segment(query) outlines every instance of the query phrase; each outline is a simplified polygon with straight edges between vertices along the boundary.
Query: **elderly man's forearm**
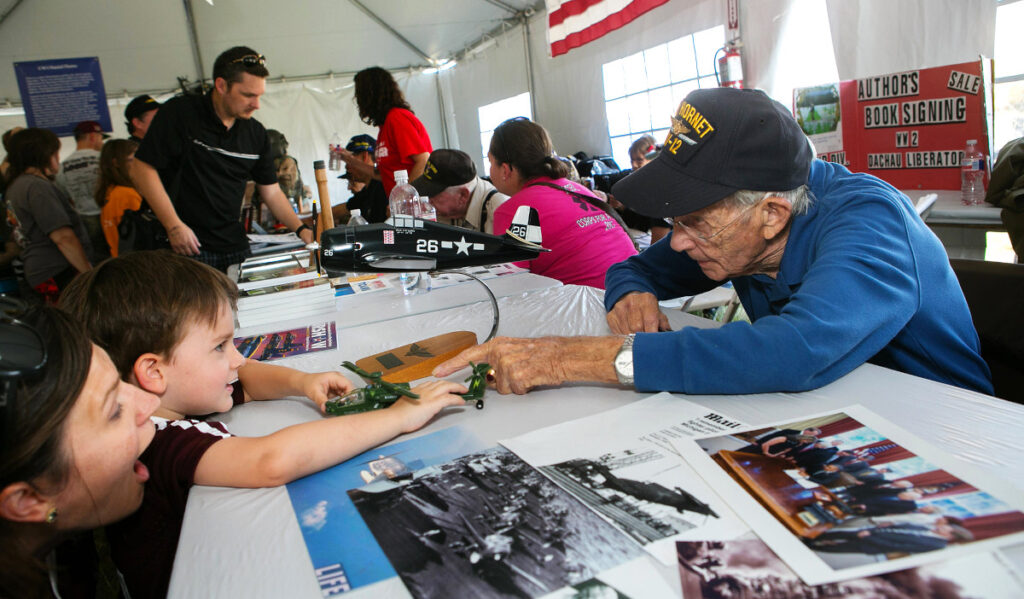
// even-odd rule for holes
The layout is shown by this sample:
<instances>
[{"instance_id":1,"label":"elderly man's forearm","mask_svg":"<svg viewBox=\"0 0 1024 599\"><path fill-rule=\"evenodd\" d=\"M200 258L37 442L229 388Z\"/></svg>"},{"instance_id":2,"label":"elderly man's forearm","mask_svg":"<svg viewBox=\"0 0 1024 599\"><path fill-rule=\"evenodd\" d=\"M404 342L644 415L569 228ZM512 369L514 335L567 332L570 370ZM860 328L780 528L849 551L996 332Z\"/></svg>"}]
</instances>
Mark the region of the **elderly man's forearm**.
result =
<instances>
[{"instance_id":1,"label":"elderly man's forearm","mask_svg":"<svg viewBox=\"0 0 1024 599\"><path fill-rule=\"evenodd\" d=\"M606 336L604 337L567 337L561 339L565 358L561 361L563 382L583 381L609 383L614 383L618 382L613 363L616 355L621 347L625 336Z\"/></svg>"}]
</instances>

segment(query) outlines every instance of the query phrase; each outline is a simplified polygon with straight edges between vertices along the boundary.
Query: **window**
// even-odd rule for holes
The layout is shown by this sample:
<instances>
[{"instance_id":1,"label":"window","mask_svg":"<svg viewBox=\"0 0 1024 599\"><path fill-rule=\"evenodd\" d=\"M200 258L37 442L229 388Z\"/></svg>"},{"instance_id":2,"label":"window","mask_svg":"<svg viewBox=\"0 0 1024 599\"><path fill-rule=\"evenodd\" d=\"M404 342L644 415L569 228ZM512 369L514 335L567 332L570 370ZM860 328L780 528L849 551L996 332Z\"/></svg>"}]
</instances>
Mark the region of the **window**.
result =
<instances>
[{"instance_id":1,"label":"window","mask_svg":"<svg viewBox=\"0 0 1024 599\"><path fill-rule=\"evenodd\" d=\"M1019 34L1024 24L1024 3L1016 0L1001 0L996 11L994 85L993 91L995 114L993 147L995 152L1008 142L1024 135L1024 53L1020 52Z\"/></svg>"},{"instance_id":2,"label":"window","mask_svg":"<svg viewBox=\"0 0 1024 599\"><path fill-rule=\"evenodd\" d=\"M478 114L482 155L482 163L485 174L489 175L489 162L487 158L491 137L495 128L505 120L520 116L524 116L532 120L533 118L530 102L530 96L528 92L524 93L495 102L478 108Z\"/></svg>"},{"instance_id":3,"label":"window","mask_svg":"<svg viewBox=\"0 0 1024 599\"><path fill-rule=\"evenodd\" d=\"M995 117L992 125L993 135L993 157L1007 143L1024 135L1024 54L1020 53L1019 33L1024 23L1024 3L1017 0L1000 0L996 10L994 63L994 83L993 88ZM1015 262L1015 254L1010 243L1008 234L1004 232L987 232L985 259L992 261Z\"/></svg>"},{"instance_id":4,"label":"window","mask_svg":"<svg viewBox=\"0 0 1024 599\"><path fill-rule=\"evenodd\" d=\"M725 43L725 27L719 26L662 44L635 54L603 65L604 93L609 134L614 159L623 168L629 168L628 149L632 142L645 134L651 134L660 144L669 132L670 120L679 104L690 91L700 88L716 87L715 54Z\"/></svg>"}]
</instances>

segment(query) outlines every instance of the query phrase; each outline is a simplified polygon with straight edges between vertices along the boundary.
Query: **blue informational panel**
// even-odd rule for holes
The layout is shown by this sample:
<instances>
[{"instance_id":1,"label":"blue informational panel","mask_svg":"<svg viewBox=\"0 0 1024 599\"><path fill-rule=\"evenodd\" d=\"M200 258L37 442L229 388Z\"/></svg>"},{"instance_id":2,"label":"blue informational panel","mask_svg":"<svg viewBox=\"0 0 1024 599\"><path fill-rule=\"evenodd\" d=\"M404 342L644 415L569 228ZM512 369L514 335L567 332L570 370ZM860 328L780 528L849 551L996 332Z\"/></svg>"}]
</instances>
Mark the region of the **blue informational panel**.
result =
<instances>
[{"instance_id":1,"label":"blue informational panel","mask_svg":"<svg viewBox=\"0 0 1024 599\"><path fill-rule=\"evenodd\" d=\"M98 57L86 57L25 62L15 62L14 66L28 126L49 129L59 136L71 136L75 125L83 121L98 121L104 131L112 131L110 116Z\"/></svg>"}]
</instances>

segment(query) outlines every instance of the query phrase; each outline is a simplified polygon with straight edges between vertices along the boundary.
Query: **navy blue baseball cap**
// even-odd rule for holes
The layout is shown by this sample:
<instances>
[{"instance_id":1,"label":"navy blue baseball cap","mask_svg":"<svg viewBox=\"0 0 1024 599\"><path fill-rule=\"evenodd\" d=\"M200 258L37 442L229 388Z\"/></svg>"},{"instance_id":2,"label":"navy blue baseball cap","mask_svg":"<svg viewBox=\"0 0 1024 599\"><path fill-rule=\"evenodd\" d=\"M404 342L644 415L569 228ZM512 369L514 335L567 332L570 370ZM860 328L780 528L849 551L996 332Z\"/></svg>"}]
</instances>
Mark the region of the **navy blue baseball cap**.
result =
<instances>
[{"instance_id":1,"label":"navy blue baseball cap","mask_svg":"<svg viewBox=\"0 0 1024 599\"><path fill-rule=\"evenodd\" d=\"M611 192L618 201L642 215L661 218L685 215L709 206L739 190L770 191L788 191L806 184L814 154L810 143L788 109L759 90L726 88L698 89L687 95L672 118L672 128L657 158L615 184Z\"/></svg>"},{"instance_id":2,"label":"navy blue baseball cap","mask_svg":"<svg viewBox=\"0 0 1024 599\"><path fill-rule=\"evenodd\" d=\"M367 134L361 134L351 137L345 148L348 151L353 153L360 152L368 152L373 153L375 150L376 140L371 136Z\"/></svg>"}]
</instances>

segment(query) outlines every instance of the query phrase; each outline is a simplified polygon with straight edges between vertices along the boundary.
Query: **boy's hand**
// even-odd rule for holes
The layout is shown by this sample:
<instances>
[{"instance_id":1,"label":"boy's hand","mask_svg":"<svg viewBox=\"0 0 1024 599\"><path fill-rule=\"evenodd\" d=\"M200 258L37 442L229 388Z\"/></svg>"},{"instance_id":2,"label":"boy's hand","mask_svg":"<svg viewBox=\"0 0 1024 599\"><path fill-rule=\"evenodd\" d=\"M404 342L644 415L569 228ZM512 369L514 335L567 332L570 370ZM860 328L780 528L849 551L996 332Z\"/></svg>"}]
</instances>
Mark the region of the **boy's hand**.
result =
<instances>
[{"instance_id":1,"label":"boy's hand","mask_svg":"<svg viewBox=\"0 0 1024 599\"><path fill-rule=\"evenodd\" d=\"M407 433L417 430L425 425L435 415L445 407L464 406L466 402L463 398L453 393L464 393L468 391L466 387L458 383L441 380L436 380L416 386L412 391L421 397L416 401L403 396L387 410L395 411L402 423L402 432Z\"/></svg>"},{"instance_id":2,"label":"boy's hand","mask_svg":"<svg viewBox=\"0 0 1024 599\"><path fill-rule=\"evenodd\" d=\"M350 391L353 387L352 383L341 373L332 370L332 372L312 373L306 375L302 378L301 385L302 392L319 407L321 413L325 413L325 405L328 399L342 395Z\"/></svg>"}]
</instances>

